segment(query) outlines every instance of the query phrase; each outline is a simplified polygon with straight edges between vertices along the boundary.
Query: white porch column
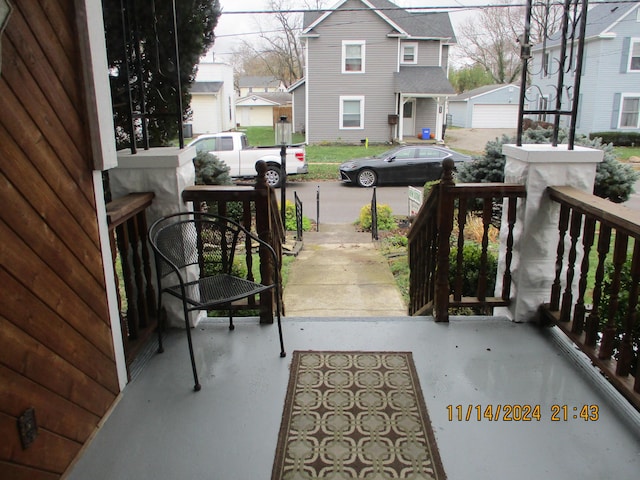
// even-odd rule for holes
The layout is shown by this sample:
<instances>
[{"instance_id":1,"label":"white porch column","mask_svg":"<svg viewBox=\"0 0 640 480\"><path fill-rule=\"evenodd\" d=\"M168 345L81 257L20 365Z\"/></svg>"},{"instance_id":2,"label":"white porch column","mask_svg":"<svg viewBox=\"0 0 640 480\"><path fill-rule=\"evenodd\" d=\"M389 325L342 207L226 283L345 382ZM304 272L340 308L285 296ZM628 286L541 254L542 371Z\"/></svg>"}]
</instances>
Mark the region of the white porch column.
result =
<instances>
[{"instance_id":1,"label":"white porch column","mask_svg":"<svg viewBox=\"0 0 640 480\"><path fill-rule=\"evenodd\" d=\"M404 130L403 122L404 114L404 106L407 100L407 98L402 94L400 94L399 110L398 119L398 141L403 142ZM415 117L415 112L414 115Z\"/></svg>"},{"instance_id":2,"label":"white porch column","mask_svg":"<svg viewBox=\"0 0 640 480\"><path fill-rule=\"evenodd\" d=\"M591 193L593 189L597 164L603 160L603 151L576 146L574 150L568 150L568 145L528 144L520 147L513 145L503 145L503 153L506 157L505 174L505 183L518 183L526 185L527 198L518 206L514 235L516 242L513 249L511 304L505 313L517 322L534 320L540 303L549 302L552 283L554 279L558 234L559 205L551 201L545 193L547 186L567 185ZM506 238L506 219L503 219L501 234L501 256L498 269L500 282L504 271L503 255Z\"/></svg>"},{"instance_id":3,"label":"white porch column","mask_svg":"<svg viewBox=\"0 0 640 480\"><path fill-rule=\"evenodd\" d=\"M445 105L445 98L440 97L436 97L436 104L437 112L436 116L435 139L441 143L443 140L443 130Z\"/></svg>"},{"instance_id":4,"label":"white porch column","mask_svg":"<svg viewBox=\"0 0 640 480\"><path fill-rule=\"evenodd\" d=\"M195 184L195 171L193 159L196 155L195 147L186 148L181 150L175 147L160 147L147 150L140 150L135 154L131 154L130 150L123 150L118 152L118 167L109 171L109 176L111 192L114 199L134 192L154 192L155 196L151 205L147 211L147 222L149 227L155 220L165 215L193 209L191 203L184 203L181 196L184 188ZM184 327L182 304L175 299L165 295L163 303L167 311L167 326ZM206 313L194 314L189 321L195 326ZM192 274L194 280L198 276L197 266ZM154 270L153 275L155 280L155 265L153 265Z\"/></svg>"}]
</instances>

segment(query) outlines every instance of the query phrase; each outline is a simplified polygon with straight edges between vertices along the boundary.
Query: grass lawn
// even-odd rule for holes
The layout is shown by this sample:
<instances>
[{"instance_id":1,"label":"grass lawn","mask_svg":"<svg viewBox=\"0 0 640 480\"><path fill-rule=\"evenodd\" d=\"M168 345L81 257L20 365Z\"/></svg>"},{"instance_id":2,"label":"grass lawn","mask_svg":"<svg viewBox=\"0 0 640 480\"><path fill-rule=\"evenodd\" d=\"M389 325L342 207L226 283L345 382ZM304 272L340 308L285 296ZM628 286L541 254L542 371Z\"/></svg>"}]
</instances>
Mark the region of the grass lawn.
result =
<instances>
[{"instance_id":1,"label":"grass lawn","mask_svg":"<svg viewBox=\"0 0 640 480\"><path fill-rule=\"evenodd\" d=\"M617 156L618 160L623 161L628 161L630 157L634 156L636 157L640 157L640 147L614 147L614 150Z\"/></svg>"},{"instance_id":2,"label":"grass lawn","mask_svg":"<svg viewBox=\"0 0 640 480\"><path fill-rule=\"evenodd\" d=\"M309 169L309 173L296 179L301 181L334 180L339 179L338 167L341 163L354 158L372 156L390 149L390 145L371 145L367 148L361 145L343 145L329 144L327 145L310 145L305 147ZM260 146L273 145L275 137L273 127L248 127L243 129L247 135L250 145ZM304 143L304 135L294 133L292 143Z\"/></svg>"},{"instance_id":3,"label":"grass lawn","mask_svg":"<svg viewBox=\"0 0 640 480\"><path fill-rule=\"evenodd\" d=\"M298 178L303 181L332 180L339 179L338 166L342 163L351 159L372 156L383 152L391 148L388 144L379 144L369 145L368 149L361 145L321 144L306 146L307 160L309 164L309 173ZM275 136L274 129L270 127L247 127L241 130L246 132L250 145L261 146L275 145ZM626 162L633 156L640 157L640 147L614 147L619 161ZM293 134L292 144L304 143L304 134ZM467 152L463 150L458 151L476 156L479 152ZM640 169L640 165L636 168Z\"/></svg>"}]
</instances>

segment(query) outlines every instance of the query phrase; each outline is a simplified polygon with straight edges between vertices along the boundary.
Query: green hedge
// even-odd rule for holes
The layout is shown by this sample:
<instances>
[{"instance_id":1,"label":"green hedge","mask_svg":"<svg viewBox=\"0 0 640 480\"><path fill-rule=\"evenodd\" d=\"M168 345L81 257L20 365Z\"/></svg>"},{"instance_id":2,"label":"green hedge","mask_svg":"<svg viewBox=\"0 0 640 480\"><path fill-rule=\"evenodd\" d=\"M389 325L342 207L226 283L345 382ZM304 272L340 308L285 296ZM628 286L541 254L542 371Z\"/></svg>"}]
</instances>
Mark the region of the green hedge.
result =
<instances>
[{"instance_id":1,"label":"green hedge","mask_svg":"<svg viewBox=\"0 0 640 480\"><path fill-rule=\"evenodd\" d=\"M620 131L610 131L606 132L593 132L589 134L589 139L601 138L603 144L607 144L611 143L615 146L640 146L640 132Z\"/></svg>"}]
</instances>

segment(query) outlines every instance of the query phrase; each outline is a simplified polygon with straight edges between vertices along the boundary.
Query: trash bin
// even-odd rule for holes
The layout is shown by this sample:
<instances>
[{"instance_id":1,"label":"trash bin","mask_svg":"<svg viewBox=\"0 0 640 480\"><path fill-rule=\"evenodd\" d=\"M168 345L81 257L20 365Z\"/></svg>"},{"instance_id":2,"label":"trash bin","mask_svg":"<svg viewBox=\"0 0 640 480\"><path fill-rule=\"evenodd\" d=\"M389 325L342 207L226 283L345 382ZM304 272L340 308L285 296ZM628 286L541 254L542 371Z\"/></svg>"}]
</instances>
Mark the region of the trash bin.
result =
<instances>
[{"instance_id":1,"label":"trash bin","mask_svg":"<svg viewBox=\"0 0 640 480\"><path fill-rule=\"evenodd\" d=\"M431 131L430 128L422 128L422 139L425 140L429 140L430 138Z\"/></svg>"}]
</instances>

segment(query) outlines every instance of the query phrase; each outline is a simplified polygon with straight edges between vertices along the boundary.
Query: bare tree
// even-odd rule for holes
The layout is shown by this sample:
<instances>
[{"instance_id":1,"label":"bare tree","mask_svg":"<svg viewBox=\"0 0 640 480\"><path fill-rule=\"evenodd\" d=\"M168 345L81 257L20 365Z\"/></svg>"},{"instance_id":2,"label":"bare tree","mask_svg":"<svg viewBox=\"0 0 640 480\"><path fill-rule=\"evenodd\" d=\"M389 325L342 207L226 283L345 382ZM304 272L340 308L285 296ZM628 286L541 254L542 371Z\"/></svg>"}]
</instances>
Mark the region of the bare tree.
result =
<instances>
[{"instance_id":1,"label":"bare tree","mask_svg":"<svg viewBox=\"0 0 640 480\"><path fill-rule=\"evenodd\" d=\"M524 17L520 14L521 10L513 8L483 8L479 15L469 19L460 26L459 30L460 36L459 47L465 57L469 58L474 64L481 65L492 77L494 82L500 84L513 82L519 78L521 67L519 54L520 50L517 39L524 29Z\"/></svg>"},{"instance_id":2,"label":"bare tree","mask_svg":"<svg viewBox=\"0 0 640 480\"><path fill-rule=\"evenodd\" d=\"M542 43L547 38L554 34L560 28L564 6L564 2L557 0L538 0L532 5L531 20L530 43L535 44Z\"/></svg>"},{"instance_id":3,"label":"bare tree","mask_svg":"<svg viewBox=\"0 0 640 480\"><path fill-rule=\"evenodd\" d=\"M526 13L526 7L511 7L509 0L503 0L503 6L482 9L479 15L468 20L459 27L460 41L459 48L463 56L471 60L473 64L482 66L492 76L494 83L512 83L520 77L521 70L520 47L517 39L524 33ZM534 2L531 14L530 31L530 43L535 44L541 43L552 35L559 28L564 4L558 0L539 0Z\"/></svg>"},{"instance_id":4,"label":"bare tree","mask_svg":"<svg viewBox=\"0 0 640 480\"><path fill-rule=\"evenodd\" d=\"M268 75L283 81L285 85L290 85L303 76L304 60L304 52L299 36L302 26L303 13L289 13L293 10L301 10L295 6L293 0L268 0L266 8L273 12L268 21L257 24L259 41L255 42L244 41L242 46L234 50L234 56L236 60L234 66L237 74L252 75ZM304 0L304 7L310 10L317 10L325 7L326 0Z\"/></svg>"}]
</instances>

